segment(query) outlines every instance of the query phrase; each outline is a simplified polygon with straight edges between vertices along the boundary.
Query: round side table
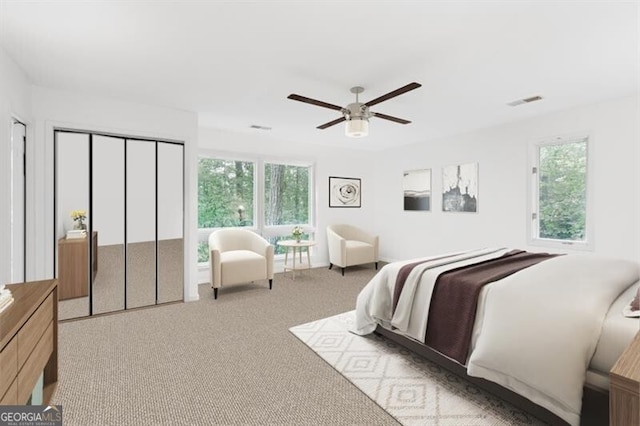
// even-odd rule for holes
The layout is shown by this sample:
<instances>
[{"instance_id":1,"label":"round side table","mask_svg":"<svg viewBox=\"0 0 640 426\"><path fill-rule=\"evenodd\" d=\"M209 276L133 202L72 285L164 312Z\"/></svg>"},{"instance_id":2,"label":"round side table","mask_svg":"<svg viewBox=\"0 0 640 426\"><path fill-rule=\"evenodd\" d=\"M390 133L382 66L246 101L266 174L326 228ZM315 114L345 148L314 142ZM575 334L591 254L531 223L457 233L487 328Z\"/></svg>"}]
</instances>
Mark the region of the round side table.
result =
<instances>
[{"instance_id":1,"label":"round side table","mask_svg":"<svg viewBox=\"0 0 640 426\"><path fill-rule=\"evenodd\" d=\"M302 240L298 242L294 240L284 240L276 242L279 245L285 247L285 254L284 273L288 270L292 270L292 277L295 281L295 270L311 269L309 248L315 245L317 242L310 240ZM306 249L307 258L307 262L302 262L302 253L303 249ZM290 265L288 257L289 249L292 249L293 253L292 262ZM296 251L298 251L298 262L296 262Z\"/></svg>"}]
</instances>

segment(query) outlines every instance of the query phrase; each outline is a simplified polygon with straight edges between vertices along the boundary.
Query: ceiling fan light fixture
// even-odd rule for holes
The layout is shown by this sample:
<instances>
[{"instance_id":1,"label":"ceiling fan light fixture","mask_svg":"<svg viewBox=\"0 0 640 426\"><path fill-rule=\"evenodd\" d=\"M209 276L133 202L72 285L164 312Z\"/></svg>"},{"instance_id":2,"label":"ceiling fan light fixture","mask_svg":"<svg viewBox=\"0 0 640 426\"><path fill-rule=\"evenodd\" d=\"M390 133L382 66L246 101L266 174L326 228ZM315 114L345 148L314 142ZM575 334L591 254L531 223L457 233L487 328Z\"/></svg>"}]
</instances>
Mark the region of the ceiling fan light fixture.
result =
<instances>
[{"instance_id":1,"label":"ceiling fan light fixture","mask_svg":"<svg viewBox=\"0 0 640 426\"><path fill-rule=\"evenodd\" d=\"M401 124L409 124L411 121L388 115L370 111L370 107L421 87L421 84L414 82L365 103L359 102L359 96L365 89L360 86L351 87L351 92L356 95L356 101L343 107L292 93L287 98L293 100L329 109L339 111L342 116L338 118L316 127L318 129L323 130L346 121L345 133L347 137L356 138L360 138L368 136L369 128L368 118L375 117Z\"/></svg>"},{"instance_id":2,"label":"ceiling fan light fixture","mask_svg":"<svg viewBox=\"0 0 640 426\"><path fill-rule=\"evenodd\" d=\"M365 119L355 118L346 121L345 133L347 137L356 138L367 137L369 130L369 122Z\"/></svg>"}]
</instances>

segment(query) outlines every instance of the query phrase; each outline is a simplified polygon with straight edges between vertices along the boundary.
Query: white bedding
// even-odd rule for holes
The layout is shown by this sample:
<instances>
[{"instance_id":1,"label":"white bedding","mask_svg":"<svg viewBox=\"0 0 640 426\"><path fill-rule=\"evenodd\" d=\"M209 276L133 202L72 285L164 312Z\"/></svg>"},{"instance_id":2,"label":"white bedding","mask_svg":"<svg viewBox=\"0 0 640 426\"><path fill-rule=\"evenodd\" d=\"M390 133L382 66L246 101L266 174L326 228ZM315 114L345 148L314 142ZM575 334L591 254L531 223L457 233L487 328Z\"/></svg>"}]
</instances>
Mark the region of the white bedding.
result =
<instances>
[{"instance_id":1,"label":"white bedding","mask_svg":"<svg viewBox=\"0 0 640 426\"><path fill-rule=\"evenodd\" d=\"M628 318L622 315L624 307L628 305L640 286L640 281L638 281L621 294L612 305L604 320L601 332L595 353L590 363L590 369L603 373L607 375L617 360L626 348L631 342L640 329L640 320L637 318Z\"/></svg>"},{"instance_id":2,"label":"white bedding","mask_svg":"<svg viewBox=\"0 0 640 426\"><path fill-rule=\"evenodd\" d=\"M578 425L581 407L582 389L587 369L598 342L605 318L613 302L632 284L638 280L638 266L634 262L586 255L567 255L546 260L486 286L481 293L474 328L472 345L467 365L468 374L493 381L526 397L549 410L573 425ZM393 292L397 273L402 266L417 260L387 264L361 292L357 300L355 333L368 335L379 324L388 328L393 324L401 328L400 332L422 342L424 338L423 327L426 321L424 305L407 301L404 292L420 295L420 301L430 298L436 274L459 264L426 268L414 281L407 280L394 318L392 314ZM501 253L501 249L485 250L454 254L459 260L477 255L479 260ZM424 324L414 323L414 319L424 318Z\"/></svg>"},{"instance_id":3,"label":"white bedding","mask_svg":"<svg viewBox=\"0 0 640 426\"><path fill-rule=\"evenodd\" d=\"M623 315L623 309L627 307L640 286L640 281L638 281L622 293L611 306L604 320L601 332L594 355L591 360L586 376L585 382L592 387L608 391L610 382L609 373L615 363L632 341L635 336L640 330L640 318L628 318Z\"/></svg>"}]
</instances>

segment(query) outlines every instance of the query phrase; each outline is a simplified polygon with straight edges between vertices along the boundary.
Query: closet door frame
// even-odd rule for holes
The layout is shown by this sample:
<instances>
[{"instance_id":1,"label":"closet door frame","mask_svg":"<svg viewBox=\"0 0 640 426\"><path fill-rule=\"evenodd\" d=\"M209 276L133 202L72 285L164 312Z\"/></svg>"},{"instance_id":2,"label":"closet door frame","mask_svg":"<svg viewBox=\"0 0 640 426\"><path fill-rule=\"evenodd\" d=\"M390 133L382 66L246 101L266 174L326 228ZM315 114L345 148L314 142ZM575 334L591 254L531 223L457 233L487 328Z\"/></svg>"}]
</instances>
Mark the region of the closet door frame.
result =
<instances>
[{"instance_id":1,"label":"closet door frame","mask_svg":"<svg viewBox=\"0 0 640 426\"><path fill-rule=\"evenodd\" d=\"M22 197L21 209L22 229L21 235L22 241L22 282L27 282L27 124L15 117L11 118L11 159L12 165L15 158L13 151L16 146L14 127L18 125L23 127L22 141L17 142L22 145L21 149L22 153L22 176L17 178L22 180L22 189L21 193ZM11 270L10 272L11 282L15 281L13 277L15 272L13 261L15 255L14 250L15 246L13 242L15 235L12 222L11 233L11 244L10 253L11 259L10 266ZM15 188L14 180L18 177L12 169L11 180L12 193ZM15 213L14 197L11 195L11 214Z\"/></svg>"},{"instance_id":2,"label":"closet door frame","mask_svg":"<svg viewBox=\"0 0 640 426\"><path fill-rule=\"evenodd\" d=\"M117 311L94 314L93 309L93 268L91 267L94 255L93 250L93 221L91 217L93 210L93 136L102 136L124 139L124 207L124 269L124 307L123 311L132 310L184 301L184 274L185 254L187 250L185 242L185 145L183 141L158 138L150 138L96 131L54 127L53 132L53 230L53 277L57 279L57 263L58 259L57 246L59 237L56 233L58 217L58 135L62 133L70 133L88 135L89 151L88 161L89 213L87 231L88 237L89 305L88 317L94 316L107 315ZM127 297L128 278L127 269L127 222L126 218L127 210L127 149L128 141L138 141L155 144L155 192L154 196L155 206L155 304L131 308L127 307ZM158 223L158 148L160 143L180 146L182 155L181 161L182 171L182 204L181 208L182 214L182 221L183 255L182 300L159 302L158 273L159 266L158 261L158 238L159 234Z\"/></svg>"}]
</instances>

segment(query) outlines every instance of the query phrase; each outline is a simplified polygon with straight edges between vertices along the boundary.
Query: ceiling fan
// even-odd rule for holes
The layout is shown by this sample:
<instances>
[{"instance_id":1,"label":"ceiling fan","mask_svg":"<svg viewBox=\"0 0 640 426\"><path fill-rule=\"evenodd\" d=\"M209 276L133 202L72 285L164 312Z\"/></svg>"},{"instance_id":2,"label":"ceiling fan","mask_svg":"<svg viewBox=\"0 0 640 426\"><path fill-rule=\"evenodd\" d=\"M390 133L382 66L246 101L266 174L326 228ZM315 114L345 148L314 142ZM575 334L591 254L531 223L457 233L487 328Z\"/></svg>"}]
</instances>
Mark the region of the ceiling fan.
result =
<instances>
[{"instance_id":1,"label":"ceiling fan","mask_svg":"<svg viewBox=\"0 0 640 426\"><path fill-rule=\"evenodd\" d=\"M364 87L356 86L349 90L356 95L356 101L343 107L317 100L295 94L291 94L286 98L298 101L334 110L340 111L343 116L339 118L319 126L316 128L323 130L342 122L347 121L345 132L348 137L363 137L368 135L368 120L372 117L376 117L402 124L409 124L411 121L371 111L369 108L380 103L415 89L421 87L421 84L414 82L409 84L365 103L359 102L359 95L364 91Z\"/></svg>"}]
</instances>

